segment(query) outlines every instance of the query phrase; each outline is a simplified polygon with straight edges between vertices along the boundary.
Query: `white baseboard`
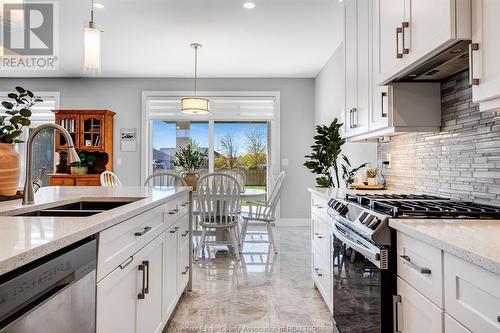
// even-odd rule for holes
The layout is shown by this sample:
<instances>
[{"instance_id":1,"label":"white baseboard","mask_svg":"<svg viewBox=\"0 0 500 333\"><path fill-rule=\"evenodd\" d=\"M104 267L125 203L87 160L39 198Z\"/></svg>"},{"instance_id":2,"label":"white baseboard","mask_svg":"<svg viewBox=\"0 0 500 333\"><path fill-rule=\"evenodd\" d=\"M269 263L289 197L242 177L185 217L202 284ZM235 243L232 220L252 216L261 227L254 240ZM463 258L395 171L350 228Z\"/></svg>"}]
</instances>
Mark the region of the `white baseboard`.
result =
<instances>
[{"instance_id":1,"label":"white baseboard","mask_svg":"<svg viewBox=\"0 0 500 333\"><path fill-rule=\"evenodd\" d=\"M276 226L279 227L289 227L287 226L294 227L309 227L311 224L311 219L309 218L281 218L277 221Z\"/></svg>"}]
</instances>

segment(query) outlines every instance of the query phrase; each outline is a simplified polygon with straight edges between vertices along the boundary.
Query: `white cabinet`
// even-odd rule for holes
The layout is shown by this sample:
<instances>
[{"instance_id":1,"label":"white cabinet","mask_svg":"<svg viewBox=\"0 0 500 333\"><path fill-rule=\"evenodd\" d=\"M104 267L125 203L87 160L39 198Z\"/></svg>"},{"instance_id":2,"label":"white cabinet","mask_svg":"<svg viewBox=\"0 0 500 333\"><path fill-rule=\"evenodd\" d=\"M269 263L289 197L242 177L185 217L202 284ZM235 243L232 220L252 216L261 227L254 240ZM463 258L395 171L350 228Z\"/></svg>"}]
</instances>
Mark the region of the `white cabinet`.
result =
<instances>
[{"instance_id":1,"label":"white cabinet","mask_svg":"<svg viewBox=\"0 0 500 333\"><path fill-rule=\"evenodd\" d=\"M421 64L421 63L462 39L469 39L471 35L471 0L378 0L375 1L374 20L378 24L374 28L378 30L380 34L375 41L378 45L379 58L375 70L378 84L384 84L400 76Z\"/></svg>"},{"instance_id":2,"label":"white cabinet","mask_svg":"<svg viewBox=\"0 0 500 333\"><path fill-rule=\"evenodd\" d=\"M403 333L419 333L426 332L438 333L443 331L443 320L444 312L402 279L398 277L397 280L397 284L398 296L395 297L396 319L396 326L395 331Z\"/></svg>"},{"instance_id":3,"label":"white cabinet","mask_svg":"<svg viewBox=\"0 0 500 333\"><path fill-rule=\"evenodd\" d=\"M137 253L132 256L97 284L97 323L96 333L123 332L139 332L144 333L161 332L162 324L161 304L162 296L162 267L164 240L163 236L159 236Z\"/></svg>"},{"instance_id":4,"label":"white cabinet","mask_svg":"<svg viewBox=\"0 0 500 333\"><path fill-rule=\"evenodd\" d=\"M497 62L500 58L500 45L499 41L500 21L498 15L500 11L500 1L494 0L474 0L472 20L473 24L472 35L473 46L477 46L477 50L471 50L470 54L472 61L470 71L471 78L475 79L472 91L473 102L480 103L480 111L500 111L500 67Z\"/></svg>"},{"instance_id":5,"label":"white cabinet","mask_svg":"<svg viewBox=\"0 0 500 333\"><path fill-rule=\"evenodd\" d=\"M472 333L471 331L466 328L461 324L453 318L447 314L445 314L444 327L444 332L447 333Z\"/></svg>"},{"instance_id":6,"label":"white cabinet","mask_svg":"<svg viewBox=\"0 0 500 333\"><path fill-rule=\"evenodd\" d=\"M345 128L344 134L346 137L365 132L368 130L368 119L370 104L370 34L371 30L370 17L370 2L367 0L348 0L345 6L345 71L346 93L344 118Z\"/></svg>"},{"instance_id":7,"label":"white cabinet","mask_svg":"<svg viewBox=\"0 0 500 333\"><path fill-rule=\"evenodd\" d=\"M474 332L500 332L500 277L477 266L447 253L444 254L445 267L444 276L445 276L444 287L446 310L451 316L458 319L465 327Z\"/></svg>"},{"instance_id":8,"label":"white cabinet","mask_svg":"<svg viewBox=\"0 0 500 333\"><path fill-rule=\"evenodd\" d=\"M119 224L100 233L100 244L98 256L106 269L101 271L104 276L97 282L97 333L119 332L124 333L157 333L162 331L189 282L191 261L191 234L189 211L189 199L187 195L173 200ZM110 268L111 263L116 263L114 268ZM104 274L109 268L112 273ZM153 232L158 235L151 239ZM131 253L131 249L138 249Z\"/></svg>"}]
</instances>

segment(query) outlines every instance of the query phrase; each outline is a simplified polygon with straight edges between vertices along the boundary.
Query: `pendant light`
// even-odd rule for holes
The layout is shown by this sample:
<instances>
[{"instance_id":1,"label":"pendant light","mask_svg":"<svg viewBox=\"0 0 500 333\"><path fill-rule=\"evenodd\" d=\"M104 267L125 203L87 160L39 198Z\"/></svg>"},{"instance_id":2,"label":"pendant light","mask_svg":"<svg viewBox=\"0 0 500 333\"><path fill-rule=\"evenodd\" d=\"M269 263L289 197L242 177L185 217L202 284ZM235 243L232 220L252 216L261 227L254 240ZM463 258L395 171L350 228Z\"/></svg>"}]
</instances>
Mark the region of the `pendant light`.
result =
<instances>
[{"instance_id":1,"label":"pendant light","mask_svg":"<svg viewBox=\"0 0 500 333\"><path fill-rule=\"evenodd\" d=\"M194 93L193 97L186 97L181 99L181 112L188 114L196 114L200 115L209 113L209 100L204 98L197 97L197 57L198 49L201 48L201 45L197 43L193 43L191 46L194 50L195 57L194 70Z\"/></svg>"},{"instance_id":2,"label":"pendant light","mask_svg":"<svg viewBox=\"0 0 500 333\"><path fill-rule=\"evenodd\" d=\"M84 36L84 73L91 75L99 75L101 71L101 32L98 28L94 20L94 2L95 1L91 0L91 17L87 27L85 27Z\"/></svg>"}]
</instances>

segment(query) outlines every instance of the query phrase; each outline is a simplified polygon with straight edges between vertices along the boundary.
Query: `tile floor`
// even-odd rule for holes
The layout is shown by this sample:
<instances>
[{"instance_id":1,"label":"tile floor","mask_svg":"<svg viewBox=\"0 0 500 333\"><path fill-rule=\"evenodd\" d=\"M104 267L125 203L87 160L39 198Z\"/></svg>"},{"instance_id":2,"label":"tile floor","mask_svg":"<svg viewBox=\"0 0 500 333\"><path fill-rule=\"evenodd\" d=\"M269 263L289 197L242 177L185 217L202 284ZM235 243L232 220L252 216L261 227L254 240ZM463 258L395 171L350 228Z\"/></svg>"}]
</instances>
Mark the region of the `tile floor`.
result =
<instances>
[{"instance_id":1,"label":"tile floor","mask_svg":"<svg viewBox=\"0 0 500 333\"><path fill-rule=\"evenodd\" d=\"M276 238L279 243L279 254L268 254L268 243L246 243L244 247L242 263L238 265L232 257L211 252L206 255L207 259L202 259L194 263L193 291L184 295L165 332L332 332L332 318L318 291L313 286L310 271L310 229L306 227L284 227L276 229ZM265 231L255 230L246 239L268 239Z\"/></svg>"}]
</instances>

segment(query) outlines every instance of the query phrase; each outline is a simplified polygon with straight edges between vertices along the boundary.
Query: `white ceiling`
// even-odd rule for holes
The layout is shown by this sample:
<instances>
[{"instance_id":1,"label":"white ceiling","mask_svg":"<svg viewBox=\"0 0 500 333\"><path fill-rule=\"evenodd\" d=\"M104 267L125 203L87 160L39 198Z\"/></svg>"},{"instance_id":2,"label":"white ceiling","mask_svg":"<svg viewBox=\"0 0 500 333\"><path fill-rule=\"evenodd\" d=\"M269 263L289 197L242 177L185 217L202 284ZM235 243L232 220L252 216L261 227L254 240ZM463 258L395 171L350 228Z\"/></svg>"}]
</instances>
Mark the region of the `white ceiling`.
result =
<instances>
[{"instance_id":1,"label":"white ceiling","mask_svg":"<svg viewBox=\"0 0 500 333\"><path fill-rule=\"evenodd\" d=\"M102 77L191 77L193 72L193 51L189 45L192 41L204 44L199 53L199 77L315 77L338 45L342 37L342 6L338 0L254 0L257 6L253 11L242 8L243 0L99 0L105 5L104 9L96 10L95 20L104 29L102 44ZM33 76L77 77L82 76L83 50L83 28L89 17L90 0L59 0L60 40L60 71L30 72L2 72L11 76Z\"/></svg>"}]
</instances>

